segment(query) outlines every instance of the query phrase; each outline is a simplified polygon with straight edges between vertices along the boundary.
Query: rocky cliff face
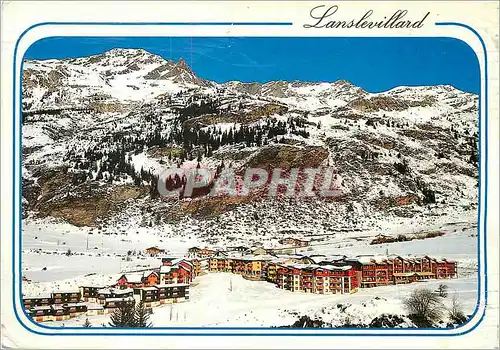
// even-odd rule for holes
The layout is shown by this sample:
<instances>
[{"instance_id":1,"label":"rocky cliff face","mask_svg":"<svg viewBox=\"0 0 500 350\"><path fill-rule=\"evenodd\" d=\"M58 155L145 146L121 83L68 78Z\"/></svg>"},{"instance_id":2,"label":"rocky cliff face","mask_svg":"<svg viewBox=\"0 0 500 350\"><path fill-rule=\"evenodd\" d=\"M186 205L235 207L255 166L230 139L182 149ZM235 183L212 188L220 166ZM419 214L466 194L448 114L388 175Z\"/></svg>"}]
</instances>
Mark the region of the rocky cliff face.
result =
<instances>
[{"instance_id":1,"label":"rocky cliff face","mask_svg":"<svg viewBox=\"0 0 500 350\"><path fill-rule=\"evenodd\" d=\"M344 229L352 230L379 227L398 218L412 218L422 223L473 216L477 208L477 143L478 97L449 86L399 87L383 93L372 94L344 80L330 83L288 82L251 83L233 82L218 84L197 77L184 61L172 62L142 50L114 49L103 54L75 59L24 62L23 76L23 216L60 217L76 225L92 226L98 222L111 224L154 225L176 221L178 230L196 225L216 234L229 235L236 229L255 233L261 226L270 231L288 227L326 232ZM163 201L156 196L154 184L159 173L167 166L189 167L199 164L208 167L232 167L243 170L251 166L289 168L334 167L342 182L343 197L334 199L269 199L264 196L244 198L211 198L201 195L193 199Z\"/></svg>"}]
</instances>

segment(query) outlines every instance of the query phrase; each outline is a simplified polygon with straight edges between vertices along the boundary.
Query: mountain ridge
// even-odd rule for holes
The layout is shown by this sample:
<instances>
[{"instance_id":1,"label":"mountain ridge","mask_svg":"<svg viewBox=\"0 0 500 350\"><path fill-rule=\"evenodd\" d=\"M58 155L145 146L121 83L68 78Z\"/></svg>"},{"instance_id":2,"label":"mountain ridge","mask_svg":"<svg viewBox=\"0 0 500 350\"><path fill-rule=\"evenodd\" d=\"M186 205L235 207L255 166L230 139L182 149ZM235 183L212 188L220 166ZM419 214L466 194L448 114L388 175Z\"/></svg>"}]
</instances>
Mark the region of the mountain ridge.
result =
<instances>
[{"instance_id":1,"label":"mountain ridge","mask_svg":"<svg viewBox=\"0 0 500 350\"><path fill-rule=\"evenodd\" d=\"M383 227L381 223L414 217L417 222L432 223L438 217L456 217L472 215L477 209L477 188L478 96L446 85L412 87L402 86L378 93L370 93L345 80L312 83L279 81L260 84L236 82L218 83L199 78L184 60L173 62L143 50L123 49L84 58L25 62L23 74L23 216L60 218L79 226L94 226L105 221L110 225L133 227L145 225L170 225L169 229L179 233L194 225L222 235L230 235L235 218L241 221L241 229L255 232L258 221L271 227L296 226L326 232L334 227L345 226L356 231L363 227ZM254 165L265 167L335 167L344 181L344 197L331 201L316 199L307 201L272 199L257 196L246 198L209 198L205 196L166 202L158 199L154 191L158 174L167 166L193 167L198 163L214 169L223 164L243 170Z\"/></svg>"},{"instance_id":2,"label":"mountain ridge","mask_svg":"<svg viewBox=\"0 0 500 350\"><path fill-rule=\"evenodd\" d=\"M403 88L417 88L421 87L444 88L451 88L467 94L478 95L473 93L465 91L448 84L424 85L402 85L396 86L377 92L369 92L361 87L355 85L350 81L343 79L339 79L332 81L307 81L295 79L293 80L271 80L262 82L252 81L248 81L230 80L222 82L216 82L210 79L198 77L187 63L185 59L181 57L178 61L167 59L160 55L152 53L143 49L114 48L98 54L73 58L55 59L25 59L24 62L29 63L51 63L63 61L66 62L85 62L85 59L91 60L102 57L115 56L121 57L126 56L136 57L142 55L148 56L148 60L158 60L167 64L175 65L179 65L194 74L198 79L215 84L225 86L234 84L249 85L256 85L260 86L264 85L284 83L306 85L319 85L324 84L347 85L358 88L369 94L384 93ZM136 63L135 61L130 63Z\"/></svg>"}]
</instances>

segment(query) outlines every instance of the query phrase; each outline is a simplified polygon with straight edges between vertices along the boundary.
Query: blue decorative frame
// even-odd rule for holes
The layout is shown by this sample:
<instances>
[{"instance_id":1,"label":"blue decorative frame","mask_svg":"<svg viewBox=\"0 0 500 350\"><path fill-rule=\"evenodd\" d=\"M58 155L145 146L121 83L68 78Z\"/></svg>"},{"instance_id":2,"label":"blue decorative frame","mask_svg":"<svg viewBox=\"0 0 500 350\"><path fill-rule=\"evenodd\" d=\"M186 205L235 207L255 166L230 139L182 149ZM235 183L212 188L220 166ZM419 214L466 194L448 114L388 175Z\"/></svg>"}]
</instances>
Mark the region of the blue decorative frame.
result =
<instances>
[{"instance_id":1,"label":"blue decorative frame","mask_svg":"<svg viewBox=\"0 0 500 350\"><path fill-rule=\"evenodd\" d=\"M60 329L78 329L83 331L72 333L67 332L55 333L49 333L31 329L21 320L16 307L16 286L22 287L21 272L22 239L19 243L19 269L17 273L18 283L16 283L16 272L14 267L16 262L16 247L15 242L16 224L20 234L22 233L21 202L16 203L16 189L13 185L12 200L13 209L18 208L19 219L16 223L14 210L12 227L13 241L12 271L13 279L12 289L13 295L13 308L16 319L27 331L40 335L60 336L321 336L325 337L334 336L455 336L467 334L476 328L484 320L487 302L487 262L486 258L487 244L486 230L487 206L481 207L481 175L483 170L479 161L478 231L480 227L480 217L481 209L484 209L484 239L483 243L485 264L484 269L484 280L485 308L481 317L475 325L469 329L458 333L447 334L443 333L432 334L437 330L444 330L433 328L411 328L403 329L409 333L392 332L395 328L378 329L379 333L370 333L371 329L347 328L343 330L357 330L358 334L346 333L325 333L313 328L292 329L297 332L280 332L278 328L260 327L156 327L152 329L177 330L273 330L272 333L163 333L154 332L134 333L124 333L123 330L138 330L138 328L126 328L114 329L102 327L92 328L98 330L107 330L102 333L94 333L84 332L82 327L66 327L62 328L50 327L31 321L37 327L49 329L54 331ZM42 22L29 27L20 35L15 44L13 64L13 117L15 123L16 103L16 58L19 44L22 38L31 30L37 27L47 25L119 25L126 26L157 25L180 26L184 25L195 26L292 26L293 22L136 22ZM485 100L484 107L486 121L488 114L488 83L487 50L483 39L475 29L465 24L453 22L436 22L436 26L456 26L464 28L470 31L480 40L484 54L485 87L483 92ZM16 143L22 150L21 137L17 141L16 124L13 122L13 179L21 178L21 173L16 173L17 166L21 169L21 155L17 160L15 156ZM480 146L479 153L480 159L484 156L485 186L485 204L487 197L487 184L488 176L487 167L488 152L486 147L483 155ZM478 259L478 304L470 319L478 313L481 288L481 266ZM483 107L479 98L479 135L480 145L483 138L481 124L481 111ZM486 122L484 140L487 146L488 138L487 123ZM22 186L20 181L17 195L22 199ZM478 233L478 257L480 253L481 241ZM415 334L415 331L427 331L428 333ZM462 328L471 321L462 325L454 329ZM19 108L20 116L22 115L22 104ZM310 332L305 334L304 330Z\"/></svg>"}]
</instances>

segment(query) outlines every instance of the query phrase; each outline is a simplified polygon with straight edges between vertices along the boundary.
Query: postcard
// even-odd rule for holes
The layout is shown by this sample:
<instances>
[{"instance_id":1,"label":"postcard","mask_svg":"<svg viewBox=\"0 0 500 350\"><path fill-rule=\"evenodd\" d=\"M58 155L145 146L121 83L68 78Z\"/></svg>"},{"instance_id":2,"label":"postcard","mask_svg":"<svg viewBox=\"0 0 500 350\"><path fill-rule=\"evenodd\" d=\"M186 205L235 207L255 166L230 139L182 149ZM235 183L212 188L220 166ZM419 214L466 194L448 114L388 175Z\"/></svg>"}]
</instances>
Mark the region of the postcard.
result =
<instances>
[{"instance_id":1,"label":"postcard","mask_svg":"<svg viewBox=\"0 0 500 350\"><path fill-rule=\"evenodd\" d=\"M498 89L498 2L421 1L249 2L226 1L184 2L97 1L42 2L3 2L2 25L2 345L9 348L438 348L498 348L498 197L499 140Z\"/></svg>"}]
</instances>

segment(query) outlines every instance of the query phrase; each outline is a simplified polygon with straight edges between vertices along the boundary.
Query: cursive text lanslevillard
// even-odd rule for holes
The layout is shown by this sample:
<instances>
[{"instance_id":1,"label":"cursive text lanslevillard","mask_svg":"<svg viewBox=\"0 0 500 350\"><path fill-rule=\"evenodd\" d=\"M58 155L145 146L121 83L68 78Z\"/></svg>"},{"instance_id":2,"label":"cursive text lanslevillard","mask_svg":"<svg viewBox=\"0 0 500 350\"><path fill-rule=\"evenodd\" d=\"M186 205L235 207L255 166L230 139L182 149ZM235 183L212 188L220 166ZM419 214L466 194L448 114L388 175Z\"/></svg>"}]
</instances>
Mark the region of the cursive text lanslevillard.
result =
<instances>
[{"instance_id":1,"label":"cursive text lanslevillard","mask_svg":"<svg viewBox=\"0 0 500 350\"><path fill-rule=\"evenodd\" d=\"M364 15L358 18L343 20L336 20L334 16L340 8L336 5L328 7L324 5L314 7L310 12L311 22L302 26L305 28L369 28L367 29L380 28L390 29L399 28L419 28L423 27L425 21L431 12L428 12L422 17L416 20L405 19L408 13L408 10L398 10L390 16L386 16L375 18L373 10L369 10L364 13Z\"/></svg>"}]
</instances>

